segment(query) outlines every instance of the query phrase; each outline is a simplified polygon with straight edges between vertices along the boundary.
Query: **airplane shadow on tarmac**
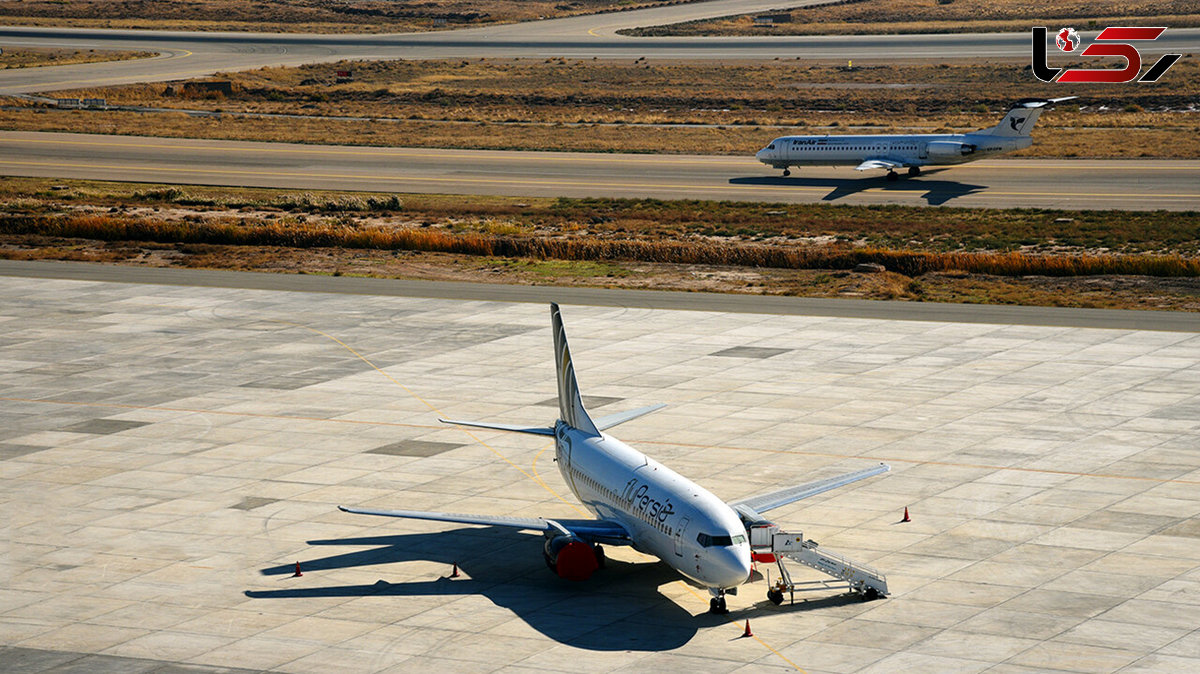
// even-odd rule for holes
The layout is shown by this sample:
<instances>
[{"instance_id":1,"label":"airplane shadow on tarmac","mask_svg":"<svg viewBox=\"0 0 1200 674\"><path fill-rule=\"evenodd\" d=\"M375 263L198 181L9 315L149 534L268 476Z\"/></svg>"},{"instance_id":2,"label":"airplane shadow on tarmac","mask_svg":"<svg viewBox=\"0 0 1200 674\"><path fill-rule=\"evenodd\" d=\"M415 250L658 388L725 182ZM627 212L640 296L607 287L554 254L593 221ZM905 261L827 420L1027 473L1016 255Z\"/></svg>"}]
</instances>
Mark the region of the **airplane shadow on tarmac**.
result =
<instances>
[{"instance_id":1,"label":"airplane shadow on tarmac","mask_svg":"<svg viewBox=\"0 0 1200 674\"><path fill-rule=\"evenodd\" d=\"M855 179L839 179L808 177L798 175L790 177L772 176L732 178L728 183L740 185L754 185L780 187L809 187L830 188L830 192L823 197L822 201L835 201L871 189L900 193L919 193L928 205L943 205L955 199L985 191L989 187L948 180L931 179L940 169L928 169L920 177L912 178L903 177L896 181L888 181L884 175Z\"/></svg>"},{"instance_id":2,"label":"airplane shadow on tarmac","mask_svg":"<svg viewBox=\"0 0 1200 674\"><path fill-rule=\"evenodd\" d=\"M509 610L535 630L560 643L591 650L663 651L677 648L691 640L699 628L727 624L725 617L708 615L694 616L658 589L682 578L663 563L628 563L611 559L586 582L561 580L545 567L542 554L542 537L499 527L482 527L441 532L308 541L309 545L354 550L300 561L303 577L293 578L295 563L261 569L263 576L284 576L277 581L292 586L285 589L248 590L243 594L254 599L292 599L346 597L405 597L481 595ZM390 564L416 561L441 563L445 567L438 577L392 583L383 579L364 585L320 585L322 572L376 566L384 576ZM457 563L462 577L450 579L453 563ZM396 615L405 615L402 602L397 604ZM700 600L707 604L708 595L699 589ZM481 632L495 625L479 625Z\"/></svg>"}]
</instances>

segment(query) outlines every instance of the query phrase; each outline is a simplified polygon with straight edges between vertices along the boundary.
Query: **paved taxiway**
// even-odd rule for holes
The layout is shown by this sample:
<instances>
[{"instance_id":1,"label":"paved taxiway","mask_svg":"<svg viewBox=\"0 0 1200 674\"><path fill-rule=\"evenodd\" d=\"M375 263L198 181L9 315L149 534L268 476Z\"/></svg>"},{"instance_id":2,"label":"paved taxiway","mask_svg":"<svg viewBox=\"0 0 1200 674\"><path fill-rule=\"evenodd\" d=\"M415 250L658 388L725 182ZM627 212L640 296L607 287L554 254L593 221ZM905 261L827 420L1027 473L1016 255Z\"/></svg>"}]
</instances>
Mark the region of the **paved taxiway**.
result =
<instances>
[{"instance_id":1,"label":"paved taxiway","mask_svg":"<svg viewBox=\"0 0 1200 674\"><path fill-rule=\"evenodd\" d=\"M618 29L775 9L781 5L770 0L718 0L660 8L449 31L387 35L309 35L0 27L0 45L153 51L161 54L160 59L41 68L0 70L0 94L46 92L58 89L192 78L223 71L357 59L497 58L526 57L769 60L779 58L843 60L849 59L996 58L1028 59L1029 33L850 36L772 36L729 38L638 38L616 35ZM1144 55L1200 51L1200 29L1171 29L1152 44L1138 46ZM793 1L784 6L799 6L813 2Z\"/></svg>"},{"instance_id":2,"label":"paved taxiway","mask_svg":"<svg viewBox=\"0 0 1200 674\"><path fill-rule=\"evenodd\" d=\"M881 172L858 173L850 169L802 169L786 179L749 157L482 151L356 147L1 131L0 136L0 173L11 175L216 185L526 196L627 197L835 203L1146 210L1151 209L1192 210L1200 206L1200 160L1061 160L1005 159L980 161L952 168L932 168L919 178L888 183ZM774 134L763 134L764 144Z\"/></svg>"},{"instance_id":3,"label":"paved taxiway","mask_svg":"<svg viewBox=\"0 0 1200 674\"><path fill-rule=\"evenodd\" d=\"M662 401L670 408L622 427L622 437L729 499L883 460L894 472L772 513L788 527L888 572L893 598L864 604L817 591L806 604L771 606L759 580L731 599L731 619L706 616L707 599L637 554L610 548L611 567L584 585L559 582L542 565L539 539L507 531L351 516L334 510L338 503L518 514L575 515L543 443L510 434L468 433L435 423L437 414L541 423L553 415L553 373L545 305L0 277L0 499L4 504L4 587L0 589L0 668L147 671L165 663L289 671L596 671L1062 671L1191 672L1200 665L1200 456L1200 335L1183 333L564 306L583 388L603 412ZM756 638L738 639L748 617ZM455 560L465 577L446 579ZM906 505L914 521L896 523Z\"/></svg>"}]
</instances>

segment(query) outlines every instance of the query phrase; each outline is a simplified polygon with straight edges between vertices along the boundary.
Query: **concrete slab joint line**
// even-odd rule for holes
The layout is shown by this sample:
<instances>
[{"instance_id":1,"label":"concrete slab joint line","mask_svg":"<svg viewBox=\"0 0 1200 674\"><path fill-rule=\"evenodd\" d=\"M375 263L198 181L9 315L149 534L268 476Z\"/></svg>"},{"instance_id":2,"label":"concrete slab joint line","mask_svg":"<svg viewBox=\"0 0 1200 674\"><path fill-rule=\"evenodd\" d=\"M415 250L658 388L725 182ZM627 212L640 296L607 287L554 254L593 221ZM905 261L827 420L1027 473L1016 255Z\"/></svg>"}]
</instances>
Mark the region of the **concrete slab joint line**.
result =
<instances>
[{"instance_id":1,"label":"concrete slab joint line","mask_svg":"<svg viewBox=\"0 0 1200 674\"><path fill-rule=\"evenodd\" d=\"M724 310L719 296L655 308L659 295L564 295L582 387L601 393L606 415L658 401L669 406L628 426L625 440L729 501L887 460L891 474L781 509L773 519L821 545L884 571L896 594L880 602L860 602L823 587L775 607L757 579L730 600L730 622L706 618L707 598L633 550L607 547L608 564L584 584L563 584L544 568L541 538L495 528L356 518L336 511L339 504L530 517L578 518L541 438L467 434L436 422L437 416L541 422L554 369L540 296L437 298L424 286L381 286L383 293L286 291L172 283L138 283L0 274L0 492L6 496L4 587L0 591L0 671L139 671L236 668L287 672L497 669L657 669L798 667L810 671L968 671L1007 667L1065 671L1200 670L1195 594L1200 590L1200 463L1194 448L1200 421L1184 412L1200 398L1197 331L1158 331L832 315L784 308L771 314ZM240 385L349 362L348 353L363 357L307 386L264 390ZM787 350L766 358L713 356L746 347ZM261 276L214 276L224 283Z\"/></svg>"}]
</instances>

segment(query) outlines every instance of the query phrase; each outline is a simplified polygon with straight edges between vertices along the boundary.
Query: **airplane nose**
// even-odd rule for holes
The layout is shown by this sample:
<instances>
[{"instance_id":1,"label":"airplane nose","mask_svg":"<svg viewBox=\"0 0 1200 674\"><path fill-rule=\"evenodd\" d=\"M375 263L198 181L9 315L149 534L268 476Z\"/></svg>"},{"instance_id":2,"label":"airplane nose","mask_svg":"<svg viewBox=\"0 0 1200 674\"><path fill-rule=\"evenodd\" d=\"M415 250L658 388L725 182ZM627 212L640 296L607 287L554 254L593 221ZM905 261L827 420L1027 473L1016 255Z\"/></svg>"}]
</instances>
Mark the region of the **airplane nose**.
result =
<instances>
[{"instance_id":1,"label":"airplane nose","mask_svg":"<svg viewBox=\"0 0 1200 674\"><path fill-rule=\"evenodd\" d=\"M751 571L749 554L746 545L722 549L719 554L714 555L712 574L718 585L723 588L734 587L747 581Z\"/></svg>"}]
</instances>

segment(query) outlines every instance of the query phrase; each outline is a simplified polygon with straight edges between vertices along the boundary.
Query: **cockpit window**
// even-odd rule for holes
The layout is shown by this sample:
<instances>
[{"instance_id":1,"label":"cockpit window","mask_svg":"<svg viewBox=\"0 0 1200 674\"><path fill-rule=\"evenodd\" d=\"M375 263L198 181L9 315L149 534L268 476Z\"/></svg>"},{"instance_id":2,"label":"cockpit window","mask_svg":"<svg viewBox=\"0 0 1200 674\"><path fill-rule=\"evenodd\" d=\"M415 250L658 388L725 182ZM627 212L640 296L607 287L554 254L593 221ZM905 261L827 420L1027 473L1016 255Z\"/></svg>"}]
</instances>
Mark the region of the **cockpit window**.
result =
<instances>
[{"instance_id":1,"label":"cockpit window","mask_svg":"<svg viewBox=\"0 0 1200 674\"><path fill-rule=\"evenodd\" d=\"M773 144L769 144L766 149L771 150L775 149L775 145L772 143Z\"/></svg>"},{"instance_id":2,"label":"cockpit window","mask_svg":"<svg viewBox=\"0 0 1200 674\"><path fill-rule=\"evenodd\" d=\"M725 547L733 545L739 545L745 543L746 539L744 535L736 535L732 536L726 535L711 535L700 532L697 536L697 540L702 547L711 547L718 546Z\"/></svg>"}]
</instances>

